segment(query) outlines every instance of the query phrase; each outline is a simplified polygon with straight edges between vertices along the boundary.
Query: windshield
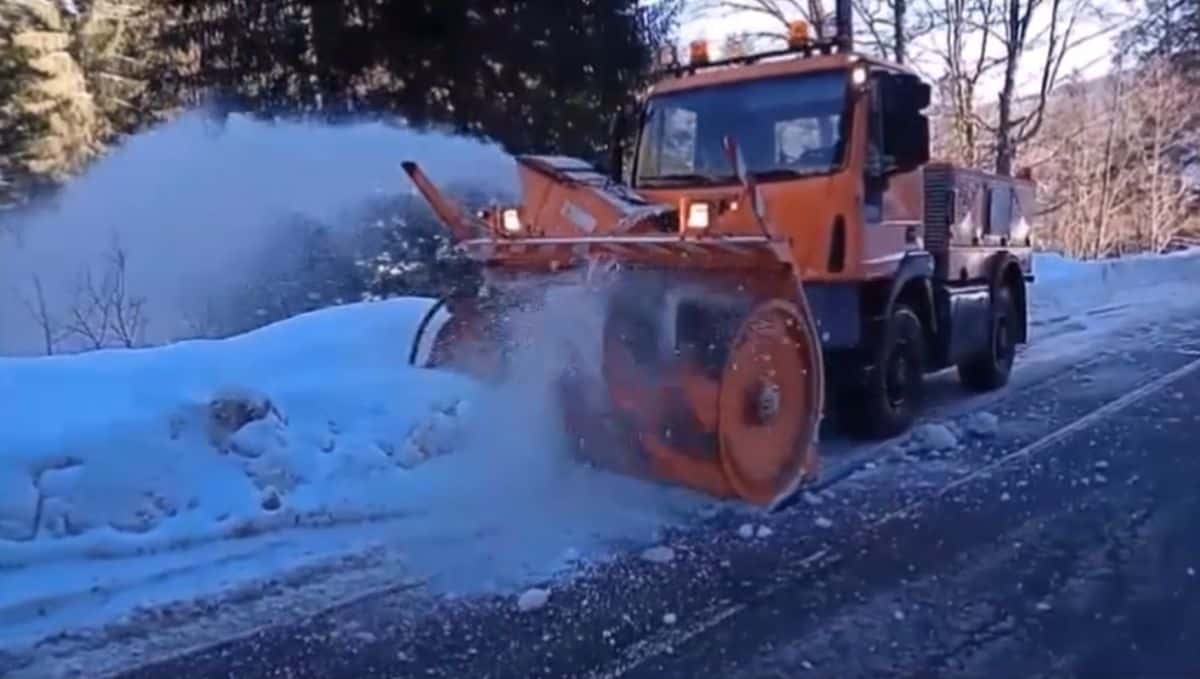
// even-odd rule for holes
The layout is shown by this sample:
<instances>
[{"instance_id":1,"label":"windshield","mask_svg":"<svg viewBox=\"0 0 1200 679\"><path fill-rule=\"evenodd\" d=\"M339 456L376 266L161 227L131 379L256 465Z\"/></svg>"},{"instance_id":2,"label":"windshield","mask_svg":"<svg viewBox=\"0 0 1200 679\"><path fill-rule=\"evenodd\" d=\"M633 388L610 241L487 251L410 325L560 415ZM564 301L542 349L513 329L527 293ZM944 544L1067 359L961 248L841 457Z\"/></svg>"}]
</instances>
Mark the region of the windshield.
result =
<instances>
[{"instance_id":1,"label":"windshield","mask_svg":"<svg viewBox=\"0 0 1200 679\"><path fill-rule=\"evenodd\" d=\"M649 100L640 141L636 181L641 186L731 181L734 172L721 147L726 134L735 138L751 174L804 174L829 172L841 162L842 148L841 120L845 106L846 81L844 72L840 70L751 81L659 95Z\"/></svg>"}]
</instances>

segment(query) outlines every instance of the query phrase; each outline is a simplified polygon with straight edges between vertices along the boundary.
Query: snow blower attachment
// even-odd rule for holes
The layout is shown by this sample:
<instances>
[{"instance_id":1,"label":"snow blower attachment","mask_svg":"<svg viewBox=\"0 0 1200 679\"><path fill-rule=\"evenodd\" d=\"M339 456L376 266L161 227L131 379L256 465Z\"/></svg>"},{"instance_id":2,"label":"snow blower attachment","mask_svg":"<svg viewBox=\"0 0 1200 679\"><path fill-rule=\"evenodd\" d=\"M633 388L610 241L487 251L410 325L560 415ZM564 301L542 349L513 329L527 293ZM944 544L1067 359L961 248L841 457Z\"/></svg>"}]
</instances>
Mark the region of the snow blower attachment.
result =
<instances>
[{"instance_id":1,"label":"snow blower attachment","mask_svg":"<svg viewBox=\"0 0 1200 679\"><path fill-rule=\"evenodd\" d=\"M717 198L681 199L677 207L653 202L571 158L527 156L518 158L523 200L519 206L471 214L441 194L414 163L404 167L463 251L483 266L484 284L479 294L442 300L430 308L414 338L409 361L418 366L465 371L484 380L503 380L522 367L512 360L520 346L530 346L547 361L562 360L554 385L567 432L581 456L619 472L677 483L713 495L773 506L817 471L816 439L823 408L823 362L815 325L786 242L762 219L753 182L745 179ZM556 348L558 333L533 329L519 320L540 309L553 320L555 308L593 306L600 312L595 332L580 330L593 341ZM726 152L735 160L736 146L726 139Z\"/></svg>"},{"instance_id":2,"label":"snow blower attachment","mask_svg":"<svg viewBox=\"0 0 1200 679\"><path fill-rule=\"evenodd\" d=\"M1007 384L1019 345L1027 342L1036 186L1032 181L997 176L930 161L929 86L907 67L853 52L852 3L835 0L835 36L813 36L802 21L790 27L787 49L710 59L705 42L693 45L690 63L681 64L673 49L664 50L663 68L637 97L637 108L614 117L611 174L620 177L625 138L635 142L626 187L575 159L532 156L517 159L523 192L520 205L470 214L445 198L413 164L404 166L463 251L482 265L481 293L431 303L410 352L413 364L454 369L497 380L535 377L553 387L552 398L581 454L618 470L679 483L713 494L772 506L817 470L815 439L825 412L851 436L880 440L906 432L921 412L924 376L955 366L965 388L992 391Z\"/></svg>"}]
</instances>

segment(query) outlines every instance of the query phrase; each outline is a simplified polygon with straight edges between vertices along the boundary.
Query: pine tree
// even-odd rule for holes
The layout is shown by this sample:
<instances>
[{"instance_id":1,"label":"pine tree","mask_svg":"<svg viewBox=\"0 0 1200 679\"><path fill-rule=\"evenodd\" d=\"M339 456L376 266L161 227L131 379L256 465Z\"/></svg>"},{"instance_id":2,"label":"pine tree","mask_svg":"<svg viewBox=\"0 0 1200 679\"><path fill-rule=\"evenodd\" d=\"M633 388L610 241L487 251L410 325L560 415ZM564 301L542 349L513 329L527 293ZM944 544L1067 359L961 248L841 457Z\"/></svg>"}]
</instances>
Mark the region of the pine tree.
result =
<instances>
[{"instance_id":1,"label":"pine tree","mask_svg":"<svg viewBox=\"0 0 1200 679\"><path fill-rule=\"evenodd\" d=\"M462 133L491 137L513 152L550 151L597 158L604 155L609 114L630 100L672 24L678 3L670 0L648 5L637 0L562 0L555 2L468 0L409 2L398 0L160 0L181 16L165 37L167 47L199 55L193 64L163 86L191 98L220 97L231 107L272 115L282 112L336 117L375 114L397 117L414 126L440 125Z\"/></svg>"},{"instance_id":2,"label":"pine tree","mask_svg":"<svg viewBox=\"0 0 1200 679\"><path fill-rule=\"evenodd\" d=\"M30 55L29 50L13 43L10 35L0 35L0 209L18 204L29 192L36 178L29 172L28 165L31 156L30 147L33 141L46 132L46 121L25 107L20 100L21 95L37 75L30 66Z\"/></svg>"},{"instance_id":3,"label":"pine tree","mask_svg":"<svg viewBox=\"0 0 1200 679\"><path fill-rule=\"evenodd\" d=\"M21 202L36 188L49 187L83 168L116 137L135 130L156 119L168 103L145 85L170 64L175 54L152 48L163 14L152 5L152 0L95 0L67 3L56 0L0 0L0 203Z\"/></svg>"}]
</instances>

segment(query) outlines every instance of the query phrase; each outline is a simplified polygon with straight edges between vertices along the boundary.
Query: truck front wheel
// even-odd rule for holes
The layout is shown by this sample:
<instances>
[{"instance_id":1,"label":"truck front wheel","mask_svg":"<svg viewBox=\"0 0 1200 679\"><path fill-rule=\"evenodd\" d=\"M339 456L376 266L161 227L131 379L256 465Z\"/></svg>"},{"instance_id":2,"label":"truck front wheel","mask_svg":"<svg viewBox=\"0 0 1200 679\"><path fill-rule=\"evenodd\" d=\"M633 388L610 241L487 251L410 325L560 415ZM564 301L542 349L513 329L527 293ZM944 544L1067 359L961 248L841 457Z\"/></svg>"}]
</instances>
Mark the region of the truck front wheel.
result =
<instances>
[{"instance_id":1,"label":"truck front wheel","mask_svg":"<svg viewBox=\"0 0 1200 679\"><path fill-rule=\"evenodd\" d=\"M916 313L908 306L898 305L889 318L882 342L875 349L873 363L868 368L863 385L846 393L842 401L842 413L849 434L862 438L880 439L898 435L910 427L915 420L923 398L926 349L922 325Z\"/></svg>"},{"instance_id":2,"label":"truck front wheel","mask_svg":"<svg viewBox=\"0 0 1200 679\"><path fill-rule=\"evenodd\" d=\"M988 348L975 358L959 364L958 369L961 383L969 389L976 391L988 391L1000 388L1007 384L1011 373L1015 357L1017 330L1017 320L1015 306L1010 288L1006 286L996 289L991 306Z\"/></svg>"}]
</instances>

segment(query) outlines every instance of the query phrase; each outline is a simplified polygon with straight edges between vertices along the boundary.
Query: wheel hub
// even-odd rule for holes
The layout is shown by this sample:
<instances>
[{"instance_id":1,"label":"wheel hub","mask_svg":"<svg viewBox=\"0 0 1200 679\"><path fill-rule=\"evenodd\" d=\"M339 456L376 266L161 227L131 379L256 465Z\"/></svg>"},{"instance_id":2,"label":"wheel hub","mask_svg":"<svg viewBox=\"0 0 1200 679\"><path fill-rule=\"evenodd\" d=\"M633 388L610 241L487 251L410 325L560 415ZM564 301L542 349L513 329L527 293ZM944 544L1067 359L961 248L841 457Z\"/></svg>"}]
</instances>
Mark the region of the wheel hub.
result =
<instances>
[{"instance_id":1,"label":"wheel hub","mask_svg":"<svg viewBox=\"0 0 1200 679\"><path fill-rule=\"evenodd\" d=\"M757 299L750 293L729 294L708 279L694 279L674 272L660 279L667 285L634 285L630 275L609 302L602 339L601 378L612 417L624 423L624 440L610 444L631 448L630 465L638 474L674 482L708 493L769 506L816 472L815 434L821 416L823 391L820 348L808 308L780 298ZM663 289L674 302L671 313L662 313L665 305L646 298L645 289ZM598 440L585 454L602 457L610 442ZM583 413L571 427L582 432L592 419ZM580 397L567 395L575 403Z\"/></svg>"},{"instance_id":2,"label":"wheel hub","mask_svg":"<svg viewBox=\"0 0 1200 679\"><path fill-rule=\"evenodd\" d=\"M997 325L995 341L996 356L1000 359L1005 359L1008 355L1010 349L1009 342L1009 336L1007 324L1003 318Z\"/></svg>"},{"instance_id":3,"label":"wheel hub","mask_svg":"<svg viewBox=\"0 0 1200 679\"><path fill-rule=\"evenodd\" d=\"M766 505L787 493L797 482L815 471L815 453L811 447L819 424L823 386L821 381L819 345L814 326L798 307L776 299L762 304L749 313L731 346L729 359L722 373L719 415L720 460L727 477L739 496Z\"/></svg>"},{"instance_id":4,"label":"wheel hub","mask_svg":"<svg viewBox=\"0 0 1200 679\"><path fill-rule=\"evenodd\" d=\"M781 406L781 390L779 385L773 381L764 379L759 385L755 396L753 400L755 419L758 424L763 425L769 424L779 413Z\"/></svg>"},{"instance_id":5,"label":"wheel hub","mask_svg":"<svg viewBox=\"0 0 1200 679\"><path fill-rule=\"evenodd\" d=\"M903 346L897 346L898 350L891 359L888 370L885 376L886 382L886 391L890 404L894 407L899 407L904 403L908 386L909 363L907 358L902 352Z\"/></svg>"}]
</instances>

